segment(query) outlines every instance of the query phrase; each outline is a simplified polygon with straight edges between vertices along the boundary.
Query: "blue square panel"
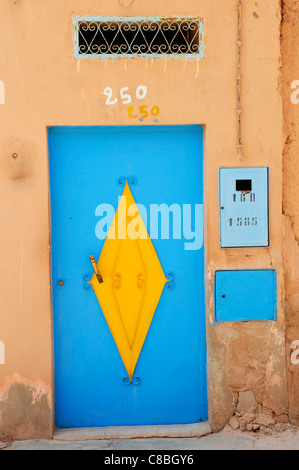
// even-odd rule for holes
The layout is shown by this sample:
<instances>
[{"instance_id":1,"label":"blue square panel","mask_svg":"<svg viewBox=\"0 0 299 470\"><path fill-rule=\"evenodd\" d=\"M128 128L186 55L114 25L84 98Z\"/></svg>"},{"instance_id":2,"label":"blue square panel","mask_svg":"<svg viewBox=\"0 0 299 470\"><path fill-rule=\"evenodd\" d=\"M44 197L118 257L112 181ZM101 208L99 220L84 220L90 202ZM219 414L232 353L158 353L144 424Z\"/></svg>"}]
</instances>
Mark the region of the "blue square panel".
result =
<instances>
[{"instance_id":1,"label":"blue square panel","mask_svg":"<svg viewBox=\"0 0 299 470\"><path fill-rule=\"evenodd\" d=\"M277 282L276 271L272 270L240 270L236 271L217 271L215 274L215 298L216 322L233 321L270 321L276 320L277 308Z\"/></svg>"},{"instance_id":2,"label":"blue square panel","mask_svg":"<svg viewBox=\"0 0 299 470\"><path fill-rule=\"evenodd\" d=\"M252 168L223 168L219 170L220 202L220 232L221 248L246 247L264 247L269 246L269 218L268 195L268 175L269 169L266 167L256 167Z\"/></svg>"}]
</instances>

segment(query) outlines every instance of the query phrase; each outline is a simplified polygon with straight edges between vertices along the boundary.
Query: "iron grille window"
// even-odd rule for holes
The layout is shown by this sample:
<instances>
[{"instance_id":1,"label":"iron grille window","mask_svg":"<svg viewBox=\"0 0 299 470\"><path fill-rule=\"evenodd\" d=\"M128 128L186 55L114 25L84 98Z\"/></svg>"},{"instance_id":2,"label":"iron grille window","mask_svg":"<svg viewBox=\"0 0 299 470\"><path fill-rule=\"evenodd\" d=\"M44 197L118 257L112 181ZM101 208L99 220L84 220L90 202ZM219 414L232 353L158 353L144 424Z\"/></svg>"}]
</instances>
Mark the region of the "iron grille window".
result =
<instances>
[{"instance_id":1,"label":"iron grille window","mask_svg":"<svg viewBox=\"0 0 299 470\"><path fill-rule=\"evenodd\" d=\"M199 17L164 18L160 17L151 18L147 17L141 18L114 18L92 17L75 18L74 27L75 58L117 58L121 57L136 58L151 58L155 57L162 58L182 57L187 58L200 58L204 56L204 28L203 19Z\"/></svg>"}]
</instances>

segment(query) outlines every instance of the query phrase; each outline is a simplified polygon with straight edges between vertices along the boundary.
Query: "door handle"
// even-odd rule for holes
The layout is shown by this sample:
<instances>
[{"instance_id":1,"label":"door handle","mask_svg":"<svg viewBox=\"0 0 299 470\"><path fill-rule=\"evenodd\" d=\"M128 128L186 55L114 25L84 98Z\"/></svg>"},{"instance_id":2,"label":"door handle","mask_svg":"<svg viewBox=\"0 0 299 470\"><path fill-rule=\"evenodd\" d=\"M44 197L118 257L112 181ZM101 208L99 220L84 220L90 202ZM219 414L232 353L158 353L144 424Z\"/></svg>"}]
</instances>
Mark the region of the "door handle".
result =
<instances>
[{"instance_id":1,"label":"door handle","mask_svg":"<svg viewBox=\"0 0 299 470\"><path fill-rule=\"evenodd\" d=\"M103 279L98 267L98 266L94 257L95 256L91 256L89 257L95 273L99 283L103 283Z\"/></svg>"}]
</instances>

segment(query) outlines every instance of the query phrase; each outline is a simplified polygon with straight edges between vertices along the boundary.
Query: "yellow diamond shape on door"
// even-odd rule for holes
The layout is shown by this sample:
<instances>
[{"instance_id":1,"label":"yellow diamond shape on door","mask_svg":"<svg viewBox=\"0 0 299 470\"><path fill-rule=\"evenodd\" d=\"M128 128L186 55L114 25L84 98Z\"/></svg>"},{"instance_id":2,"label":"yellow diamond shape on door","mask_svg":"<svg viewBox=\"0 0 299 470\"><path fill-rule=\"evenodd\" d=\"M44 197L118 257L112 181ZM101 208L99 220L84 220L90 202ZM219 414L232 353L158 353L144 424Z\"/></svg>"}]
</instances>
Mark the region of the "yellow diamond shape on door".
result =
<instances>
[{"instance_id":1,"label":"yellow diamond shape on door","mask_svg":"<svg viewBox=\"0 0 299 470\"><path fill-rule=\"evenodd\" d=\"M111 226L100 257L97 264L103 278L103 283L99 283L95 274L92 279L91 283L128 374L131 380L142 348L163 290L167 281L156 252L137 207L127 182L120 201L118 208Z\"/></svg>"}]
</instances>

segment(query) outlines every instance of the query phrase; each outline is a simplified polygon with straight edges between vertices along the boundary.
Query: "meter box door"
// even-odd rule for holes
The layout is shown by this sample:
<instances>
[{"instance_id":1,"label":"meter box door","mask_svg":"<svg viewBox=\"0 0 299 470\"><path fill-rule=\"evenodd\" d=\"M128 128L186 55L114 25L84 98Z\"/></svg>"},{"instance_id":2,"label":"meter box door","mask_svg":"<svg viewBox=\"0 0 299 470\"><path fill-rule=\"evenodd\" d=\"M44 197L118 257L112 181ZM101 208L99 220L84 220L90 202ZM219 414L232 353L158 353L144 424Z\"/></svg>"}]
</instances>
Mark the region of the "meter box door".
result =
<instances>
[{"instance_id":1,"label":"meter box door","mask_svg":"<svg viewBox=\"0 0 299 470\"><path fill-rule=\"evenodd\" d=\"M220 242L221 248L248 247L265 247L269 246L269 171L269 167L256 167L254 168L220 168L219 173L220 201Z\"/></svg>"},{"instance_id":2,"label":"meter box door","mask_svg":"<svg viewBox=\"0 0 299 470\"><path fill-rule=\"evenodd\" d=\"M215 272L215 317L217 322L238 321L275 321L277 317L277 276L275 270L241 270L231 271L225 270Z\"/></svg>"}]
</instances>

